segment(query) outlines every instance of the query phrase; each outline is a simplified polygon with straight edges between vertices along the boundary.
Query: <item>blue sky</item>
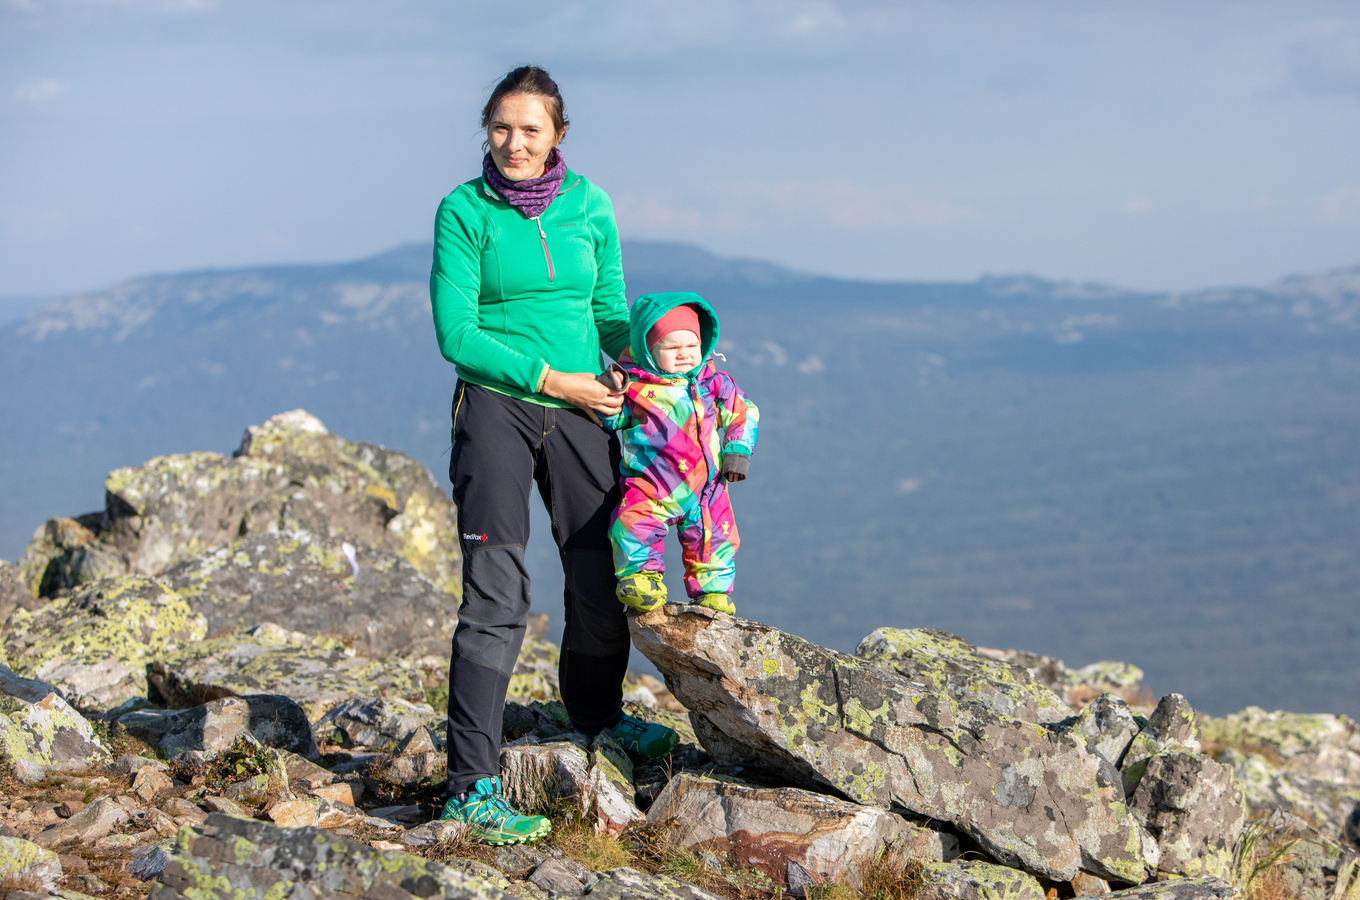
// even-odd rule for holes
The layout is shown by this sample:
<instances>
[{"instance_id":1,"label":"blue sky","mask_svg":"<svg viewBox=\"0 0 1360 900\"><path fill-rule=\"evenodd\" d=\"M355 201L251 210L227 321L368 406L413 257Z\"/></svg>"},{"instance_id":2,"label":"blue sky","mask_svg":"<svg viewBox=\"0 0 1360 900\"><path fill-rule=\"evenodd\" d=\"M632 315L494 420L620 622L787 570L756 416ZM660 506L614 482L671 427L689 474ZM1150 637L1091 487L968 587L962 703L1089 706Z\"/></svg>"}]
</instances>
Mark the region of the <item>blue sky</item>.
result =
<instances>
[{"instance_id":1,"label":"blue sky","mask_svg":"<svg viewBox=\"0 0 1360 900\"><path fill-rule=\"evenodd\" d=\"M479 105L499 75L521 61L549 67L563 88L573 126L564 148L569 164L610 191L624 237L677 240L819 272L882 279L970 279L984 273L1025 272L1157 289L1263 283L1285 275L1360 264L1360 5L1353 2L958 0L947 2L731 2L465 3L448 0L0 0L0 294L85 290L149 271L354 258L427 236L439 197L479 170Z\"/></svg>"}]
</instances>

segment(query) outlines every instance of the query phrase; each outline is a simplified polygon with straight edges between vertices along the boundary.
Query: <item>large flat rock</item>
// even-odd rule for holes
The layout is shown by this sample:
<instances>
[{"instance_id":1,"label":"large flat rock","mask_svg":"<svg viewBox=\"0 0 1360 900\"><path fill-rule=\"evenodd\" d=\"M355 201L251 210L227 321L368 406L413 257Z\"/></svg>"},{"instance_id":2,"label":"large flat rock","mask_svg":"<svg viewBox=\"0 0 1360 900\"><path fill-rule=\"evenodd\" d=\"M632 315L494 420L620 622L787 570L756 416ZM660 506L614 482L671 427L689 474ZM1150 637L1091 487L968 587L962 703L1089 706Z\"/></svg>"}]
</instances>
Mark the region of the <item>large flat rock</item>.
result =
<instances>
[{"instance_id":1,"label":"large flat rock","mask_svg":"<svg viewBox=\"0 0 1360 900\"><path fill-rule=\"evenodd\" d=\"M146 695L145 663L159 656L175 652L204 637L207 624L165 580L133 576L119 576L87 584L68 597L46 604L33 611L19 609L11 615L2 637L10 666L21 675L46 681L60 688L70 701L79 707L110 708L136 696Z\"/></svg>"},{"instance_id":2,"label":"large flat rock","mask_svg":"<svg viewBox=\"0 0 1360 900\"><path fill-rule=\"evenodd\" d=\"M922 688L891 669L827 649L761 624L693 608L669 607L630 619L634 642L665 676L669 688L690 711L697 735L716 761L766 771L809 789L837 793L856 802L885 808L898 807L947 822L979 842L994 859L1054 880L1070 881L1081 869L1118 881L1139 884L1158 863L1158 846L1129 812L1118 773L1077 734L995 714L984 705L960 705L947 694Z\"/></svg>"}]
</instances>

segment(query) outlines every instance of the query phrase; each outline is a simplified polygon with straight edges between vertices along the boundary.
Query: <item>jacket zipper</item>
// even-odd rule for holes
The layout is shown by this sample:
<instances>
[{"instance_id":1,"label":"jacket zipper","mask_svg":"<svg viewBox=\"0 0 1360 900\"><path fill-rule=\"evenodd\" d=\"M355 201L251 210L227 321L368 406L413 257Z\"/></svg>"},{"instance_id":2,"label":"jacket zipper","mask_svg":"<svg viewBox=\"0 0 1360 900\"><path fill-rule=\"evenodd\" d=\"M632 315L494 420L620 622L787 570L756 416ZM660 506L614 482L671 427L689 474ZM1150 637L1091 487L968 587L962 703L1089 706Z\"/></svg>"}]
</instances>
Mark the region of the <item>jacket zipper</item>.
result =
<instances>
[{"instance_id":1,"label":"jacket zipper","mask_svg":"<svg viewBox=\"0 0 1360 900\"><path fill-rule=\"evenodd\" d=\"M550 283L554 282L554 273L552 261L546 240L546 235L542 228L539 216L534 216L533 219L537 227L540 237L543 251L548 270L548 274Z\"/></svg>"}]
</instances>

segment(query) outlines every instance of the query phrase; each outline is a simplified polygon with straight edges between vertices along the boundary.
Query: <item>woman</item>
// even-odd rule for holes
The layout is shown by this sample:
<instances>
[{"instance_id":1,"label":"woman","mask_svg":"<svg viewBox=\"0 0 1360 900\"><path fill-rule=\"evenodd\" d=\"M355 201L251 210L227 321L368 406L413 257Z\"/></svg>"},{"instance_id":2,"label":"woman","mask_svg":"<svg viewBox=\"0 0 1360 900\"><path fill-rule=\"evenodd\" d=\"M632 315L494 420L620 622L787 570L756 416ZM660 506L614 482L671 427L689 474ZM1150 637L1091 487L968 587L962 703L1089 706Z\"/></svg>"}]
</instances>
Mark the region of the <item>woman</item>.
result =
<instances>
[{"instance_id":1,"label":"woman","mask_svg":"<svg viewBox=\"0 0 1360 900\"><path fill-rule=\"evenodd\" d=\"M450 798L440 818L468 822L472 835L489 844L535 841L551 830L546 817L521 815L503 799L498 773L504 699L525 631L531 596L523 555L529 534L529 494L534 481L550 516L565 575L565 621L559 669L560 690L574 727L588 736L610 728L627 750L646 757L665 755L679 742L673 730L625 716L620 706L630 644L624 608L617 599L607 527L617 498L618 441L599 424L597 413L617 414L622 400L599 382L601 349L615 358L626 348L629 328L618 238L610 199L604 192L566 167L558 147L568 127L561 93L546 71L525 65L510 72L495 88L481 113L488 146L481 176L461 185L441 202L436 221L431 296L437 337L444 357L457 366L450 473L462 537L464 594L453 642L448 711L448 774Z\"/></svg>"}]
</instances>

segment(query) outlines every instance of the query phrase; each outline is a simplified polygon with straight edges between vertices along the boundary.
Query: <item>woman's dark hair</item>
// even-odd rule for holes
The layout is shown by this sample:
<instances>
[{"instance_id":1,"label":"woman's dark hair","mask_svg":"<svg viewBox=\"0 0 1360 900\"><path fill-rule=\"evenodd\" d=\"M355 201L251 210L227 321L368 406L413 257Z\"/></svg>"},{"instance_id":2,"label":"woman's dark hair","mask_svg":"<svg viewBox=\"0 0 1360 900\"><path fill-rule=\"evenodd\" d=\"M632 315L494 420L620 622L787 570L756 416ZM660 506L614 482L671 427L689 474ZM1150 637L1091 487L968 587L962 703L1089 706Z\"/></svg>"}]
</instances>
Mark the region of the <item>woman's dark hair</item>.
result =
<instances>
[{"instance_id":1,"label":"woman's dark hair","mask_svg":"<svg viewBox=\"0 0 1360 900\"><path fill-rule=\"evenodd\" d=\"M507 96L521 94L540 96L546 99L545 105L558 134L565 134L570 123L566 116L564 100L556 83L546 70L533 66L520 66L507 74L493 90L482 112L481 127L485 130L499 104Z\"/></svg>"}]
</instances>

